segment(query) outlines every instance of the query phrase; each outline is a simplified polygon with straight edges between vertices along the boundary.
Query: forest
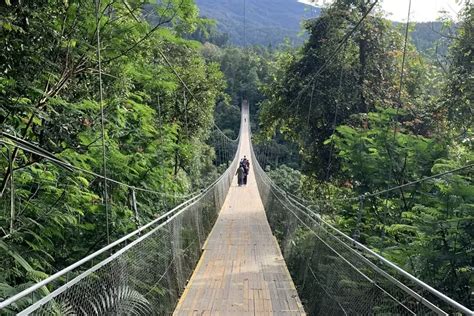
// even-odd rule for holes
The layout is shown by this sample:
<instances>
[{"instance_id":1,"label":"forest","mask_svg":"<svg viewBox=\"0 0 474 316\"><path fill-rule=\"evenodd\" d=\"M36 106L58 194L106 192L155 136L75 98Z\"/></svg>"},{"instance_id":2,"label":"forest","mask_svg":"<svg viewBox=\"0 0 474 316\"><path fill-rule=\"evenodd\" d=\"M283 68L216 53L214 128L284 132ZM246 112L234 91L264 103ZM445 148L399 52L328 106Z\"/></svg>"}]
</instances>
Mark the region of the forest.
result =
<instances>
[{"instance_id":1,"label":"forest","mask_svg":"<svg viewBox=\"0 0 474 316\"><path fill-rule=\"evenodd\" d=\"M351 28L369 8L363 1L338 1L318 18L307 23L309 38L299 51L285 50L277 52L270 63L270 80L262 84L264 99L259 106L259 123L261 140L282 139L297 145L299 156L298 167L294 168L295 160L289 159L290 167L273 160L281 155L281 150L270 144L263 154L267 160L267 169L275 181L288 192L296 192L303 204L309 205L328 221L357 240L377 251L404 269L471 308L473 304L472 288L474 284L472 242L474 237L473 128L473 53L474 7L467 1L459 24L453 34L452 23L447 23L439 32L445 32L442 42L432 44L450 46L446 54L420 54L408 36L411 26L394 25L376 15L369 17L347 41L342 42L346 30ZM416 182L422 179L447 172L447 176Z\"/></svg>"},{"instance_id":2,"label":"forest","mask_svg":"<svg viewBox=\"0 0 474 316\"><path fill-rule=\"evenodd\" d=\"M380 7L361 0L338 0L302 24L308 37L298 48L288 41L273 47L254 45L234 46L212 19L202 17L194 0L128 1L43 0L5 0L0 3L0 153L0 299L9 297L101 248L164 213L214 181L233 158L240 121L240 104L245 98L250 104L253 138L260 163L272 180L336 227L435 288L469 308L474 309L474 266L473 99L474 5L467 0L457 22L442 18L434 30L419 25L394 23L383 18Z\"/></svg>"},{"instance_id":3,"label":"forest","mask_svg":"<svg viewBox=\"0 0 474 316\"><path fill-rule=\"evenodd\" d=\"M1 184L0 297L7 297L86 256L167 210L217 177L219 172L214 163L216 156L211 141L215 103L221 103L226 110L229 106L229 98L224 89L226 82L217 62L206 60L201 52L202 44L184 37L206 21L199 18L197 8L193 1L171 0L146 11L142 1L102 1L97 9L93 1L34 1L8 2L1 5L1 31L0 120L2 137ZM143 188L138 194L140 214L135 214L130 206L133 186ZM102 175L105 169L108 177L118 182L107 184L104 202L104 183L96 174ZM152 26L141 17L145 14L154 14L157 18ZM26 146L21 150L8 146L12 140ZM80 169L75 171L62 165L64 160ZM14 196L14 208L9 204L12 191ZM9 180L13 171L14 188Z\"/></svg>"}]
</instances>

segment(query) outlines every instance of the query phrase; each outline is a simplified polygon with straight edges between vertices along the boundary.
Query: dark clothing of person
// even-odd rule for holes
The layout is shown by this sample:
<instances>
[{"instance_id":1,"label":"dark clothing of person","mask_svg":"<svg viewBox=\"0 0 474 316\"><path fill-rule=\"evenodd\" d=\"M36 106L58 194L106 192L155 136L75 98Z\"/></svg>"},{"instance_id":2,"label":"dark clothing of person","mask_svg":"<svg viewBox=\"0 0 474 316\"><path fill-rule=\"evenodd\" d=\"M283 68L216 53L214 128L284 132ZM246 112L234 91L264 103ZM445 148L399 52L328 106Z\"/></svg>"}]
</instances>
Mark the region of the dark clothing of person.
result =
<instances>
[{"instance_id":1,"label":"dark clothing of person","mask_svg":"<svg viewBox=\"0 0 474 316\"><path fill-rule=\"evenodd\" d=\"M237 171L236 174L238 177L238 185L240 186L244 183L245 171L243 167L241 166L240 166Z\"/></svg>"},{"instance_id":2,"label":"dark clothing of person","mask_svg":"<svg viewBox=\"0 0 474 316\"><path fill-rule=\"evenodd\" d=\"M240 167L243 168L244 171L247 175L248 171L247 166L244 160L243 159L240 163Z\"/></svg>"},{"instance_id":3,"label":"dark clothing of person","mask_svg":"<svg viewBox=\"0 0 474 316\"><path fill-rule=\"evenodd\" d=\"M249 160L248 160L244 158L243 162L243 166L246 172L247 175L249 173L249 169L250 165Z\"/></svg>"},{"instance_id":4,"label":"dark clothing of person","mask_svg":"<svg viewBox=\"0 0 474 316\"><path fill-rule=\"evenodd\" d=\"M243 184L246 185L247 183L247 177L249 173L249 161L245 158L244 158L241 163L242 166L244 170Z\"/></svg>"}]
</instances>

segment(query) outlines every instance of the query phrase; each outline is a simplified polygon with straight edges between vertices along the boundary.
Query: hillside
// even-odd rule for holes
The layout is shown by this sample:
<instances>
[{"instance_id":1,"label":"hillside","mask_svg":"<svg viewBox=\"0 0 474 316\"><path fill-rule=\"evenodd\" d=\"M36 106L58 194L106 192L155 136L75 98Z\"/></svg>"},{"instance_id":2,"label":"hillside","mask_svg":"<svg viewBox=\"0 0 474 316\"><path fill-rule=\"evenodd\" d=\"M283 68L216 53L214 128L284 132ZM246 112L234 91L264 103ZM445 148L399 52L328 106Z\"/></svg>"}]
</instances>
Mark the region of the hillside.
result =
<instances>
[{"instance_id":1,"label":"hillside","mask_svg":"<svg viewBox=\"0 0 474 316\"><path fill-rule=\"evenodd\" d=\"M304 36L299 35L301 32L301 21L318 15L319 9L302 4L294 0L259 0L245 2L245 12L247 43L251 45L255 44L266 45L276 45L284 41L288 37L293 44L302 44ZM241 0L197 0L196 2L200 9L201 15L207 17L217 20L219 31L229 34L231 44L244 45L244 2Z\"/></svg>"},{"instance_id":2,"label":"hillside","mask_svg":"<svg viewBox=\"0 0 474 316\"><path fill-rule=\"evenodd\" d=\"M288 38L293 45L301 45L305 38L301 25L302 21L319 15L320 9L292 0L259 0L257 1L246 1L245 15L247 44L251 45L276 46ZM217 20L217 31L228 35L230 44L242 46L244 42L244 0L196 0L200 10L200 15ZM442 23L437 22L417 23L411 35L414 43L420 52L432 52L436 41L440 40L440 36L436 31L440 31ZM446 52L446 45L439 48L442 53Z\"/></svg>"},{"instance_id":3,"label":"hillside","mask_svg":"<svg viewBox=\"0 0 474 316\"><path fill-rule=\"evenodd\" d=\"M445 37L441 34L454 34L457 27L457 25L453 25L449 31L443 29L443 24L440 22L425 22L423 23L417 23L411 33L411 36L414 44L420 52L424 53L429 56L434 56L436 49L438 54L445 55L447 54L449 43L449 38Z\"/></svg>"}]
</instances>

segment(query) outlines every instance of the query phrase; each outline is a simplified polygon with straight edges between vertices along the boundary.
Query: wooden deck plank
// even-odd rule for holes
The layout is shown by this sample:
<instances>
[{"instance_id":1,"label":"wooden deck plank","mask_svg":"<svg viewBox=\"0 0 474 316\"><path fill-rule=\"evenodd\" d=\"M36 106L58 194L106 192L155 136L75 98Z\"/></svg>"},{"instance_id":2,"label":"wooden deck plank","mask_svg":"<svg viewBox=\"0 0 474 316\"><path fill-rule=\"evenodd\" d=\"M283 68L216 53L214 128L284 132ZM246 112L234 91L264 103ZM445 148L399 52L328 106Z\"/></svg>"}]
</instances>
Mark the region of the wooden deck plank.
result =
<instances>
[{"instance_id":1,"label":"wooden deck plank","mask_svg":"<svg viewBox=\"0 0 474 316\"><path fill-rule=\"evenodd\" d=\"M174 315L305 315L303 308L277 243L270 229L256 183L251 160L251 171L248 178L248 184L244 187L238 187L235 178L215 224L203 247L203 253L195 270L176 308ZM247 132L243 132L239 157L247 156L250 160L249 136Z\"/></svg>"}]
</instances>

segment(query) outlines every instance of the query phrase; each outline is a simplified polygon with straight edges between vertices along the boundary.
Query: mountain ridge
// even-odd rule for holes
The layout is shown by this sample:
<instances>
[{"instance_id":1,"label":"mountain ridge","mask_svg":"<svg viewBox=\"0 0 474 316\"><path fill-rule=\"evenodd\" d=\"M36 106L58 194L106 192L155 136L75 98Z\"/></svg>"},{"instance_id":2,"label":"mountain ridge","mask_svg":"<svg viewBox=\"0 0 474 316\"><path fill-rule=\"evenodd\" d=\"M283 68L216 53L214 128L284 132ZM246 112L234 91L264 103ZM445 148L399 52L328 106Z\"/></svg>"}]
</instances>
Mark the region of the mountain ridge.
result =
<instances>
[{"instance_id":1,"label":"mountain ridge","mask_svg":"<svg viewBox=\"0 0 474 316\"><path fill-rule=\"evenodd\" d=\"M320 14L321 9L297 0L261 0L255 1L231 0L196 0L201 16L216 20L218 32L225 34L230 44L240 46L248 45L277 46L286 41L295 46L301 45L307 37L301 25L305 20L316 17ZM439 33L442 26L442 22L421 22L416 24L414 30L409 34L420 52L432 54L437 41L442 37ZM440 47L440 53L446 53L447 49L445 44ZM244 36L244 19L245 21L245 39ZM401 23L393 21L394 25Z\"/></svg>"},{"instance_id":2,"label":"mountain ridge","mask_svg":"<svg viewBox=\"0 0 474 316\"><path fill-rule=\"evenodd\" d=\"M220 32L227 33L232 44L241 46L246 45L262 45L267 46L269 45L276 46L288 38L293 45L301 44L305 37L301 35L301 22L305 19L317 17L320 11L320 9L296 1L280 0L261 0L255 1L229 0L196 0L201 16L217 20L217 27ZM245 33L244 30L244 19L245 21Z\"/></svg>"}]
</instances>

